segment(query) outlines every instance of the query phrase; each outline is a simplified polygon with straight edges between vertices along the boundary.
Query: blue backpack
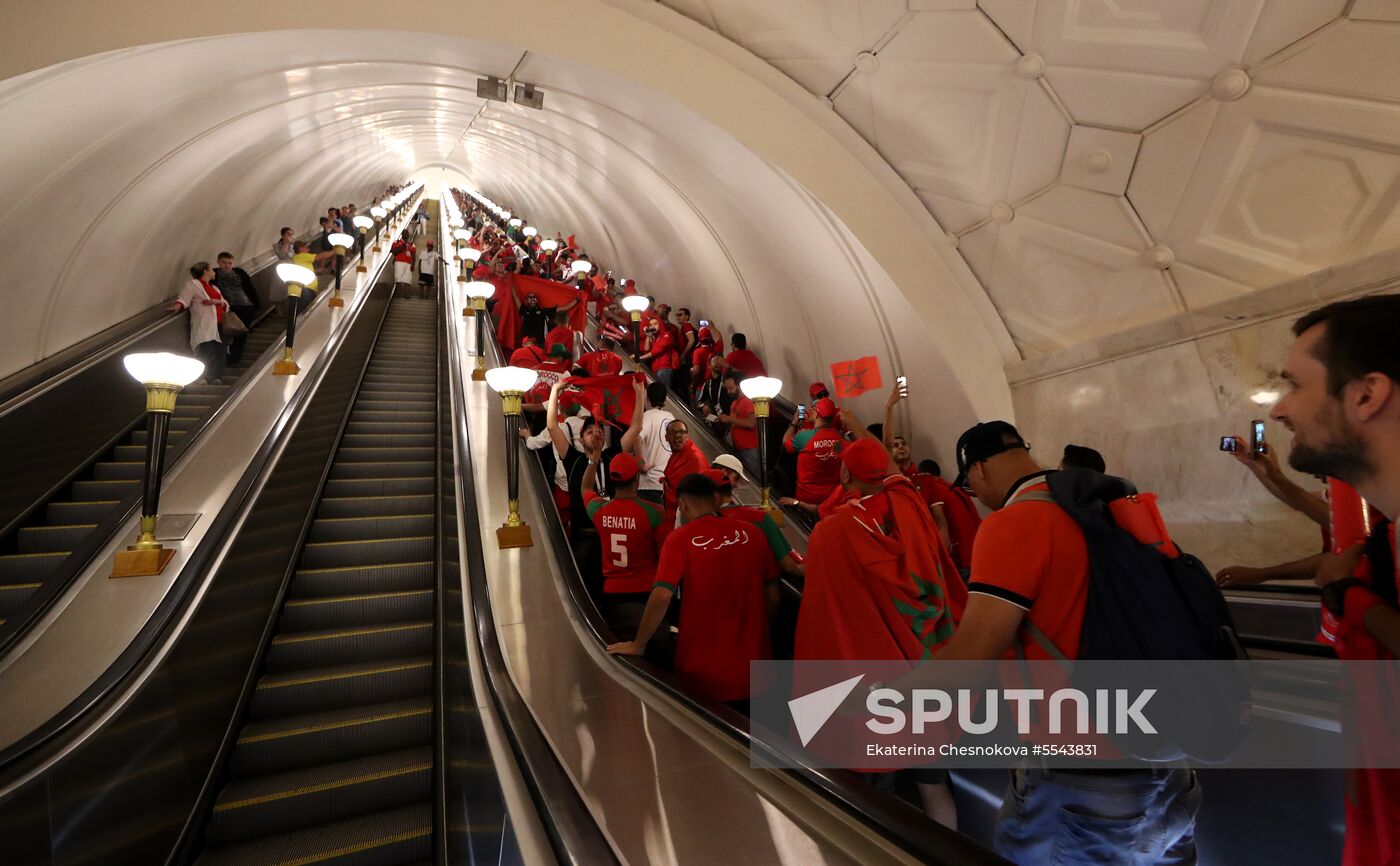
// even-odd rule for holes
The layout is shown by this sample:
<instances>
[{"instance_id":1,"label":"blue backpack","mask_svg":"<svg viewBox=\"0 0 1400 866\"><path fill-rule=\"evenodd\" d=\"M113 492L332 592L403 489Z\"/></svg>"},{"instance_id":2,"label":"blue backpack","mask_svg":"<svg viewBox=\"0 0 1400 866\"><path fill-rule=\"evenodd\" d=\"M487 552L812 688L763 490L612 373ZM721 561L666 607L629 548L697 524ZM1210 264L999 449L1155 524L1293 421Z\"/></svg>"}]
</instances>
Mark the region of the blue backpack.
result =
<instances>
[{"instance_id":1,"label":"blue backpack","mask_svg":"<svg viewBox=\"0 0 1400 866\"><path fill-rule=\"evenodd\" d=\"M1127 480L1086 469L1065 469L1047 475L1049 494L1033 491L1022 495L1015 501L1051 501L1066 511L1083 531L1089 556L1090 577L1077 660L1217 661L1223 664L1200 668L1206 674L1195 681L1190 700L1195 709L1189 729L1173 732L1178 748L1165 748L1151 740L1116 742L1129 753L1149 761L1176 761L1188 757L1203 763L1221 763L1233 755L1246 735L1250 713L1250 683L1245 664L1247 655L1238 638L1225 598L1207 568L1196 558L1184 552L1172 559L1115 525L1107 504L1138 492ZM1053 658L1065 659L1044 634L1026 619L1022 629Z\"/></svg>"}]
</instances>

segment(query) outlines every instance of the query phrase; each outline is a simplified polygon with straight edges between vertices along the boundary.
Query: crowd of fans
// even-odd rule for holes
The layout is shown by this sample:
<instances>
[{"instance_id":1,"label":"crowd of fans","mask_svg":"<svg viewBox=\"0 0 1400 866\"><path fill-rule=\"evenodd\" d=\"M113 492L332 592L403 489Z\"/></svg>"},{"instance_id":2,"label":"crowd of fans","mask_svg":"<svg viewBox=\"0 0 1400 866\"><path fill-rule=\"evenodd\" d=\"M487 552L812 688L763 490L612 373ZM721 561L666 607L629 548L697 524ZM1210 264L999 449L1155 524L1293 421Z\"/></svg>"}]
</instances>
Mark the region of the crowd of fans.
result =
<instances>
[{"instance_id":1,"label":"crowd of fans","mask_svg":"<svg viewBox=\"0 0 1400 866\"><path fill-rule=\"evenodd\" d=\"M756 482L759 449L754 406L739 383L767 371L741 332L724 337L712 323L653 300L636 332L619 301L638 289L593 266L572 236L548 240L493 222L487 209L460 193L455 202L473 229L477 280L519 274L574 285L574 300L544 307L535 293L493 299L519 308L520 346L506 346L511 364L541 371L541 389L526 401L540 416L523 437L549 468L555 497L583 574L618 640L609 652L646 656L671 668L696 695L746 712L750 698L749 661L774 657L773 620L784 574L802 586L792 654L796 660L971 660L1080 658L1093 627L1084 613L1096 575L1091 540L1058 496L1072 483L1091 489L1108 469L1097 450L1067 445L1055 471L1043 468L1013 424L998 420L973 426L956 443L957 478L949 483L934 460L916 460L894 410L909 394L902 381L889 392L883 419L866 427L817 381L782 431L781 446L793 461L781 501L811 521L806 562L793 551L769 511L735 505L733 491ZM1214 577L1222 586L1278 578L1315 579L1337 624L1337 653L1344 658L1394 659L1400 648L1393 524L1400 509L1400 356L1388 337L1400 323L1400 297L1376 296L1331 305L1297 321L1295 345L1283 374L1291 389L1270 414L1294 433L1290 463L1300 471L1354 483L1375 509L1371 543L1259 570L1231 565ZM1173 765L1149 770L1061 770L1019 766L997 824L995 848L1016 863L1195 863L1194 826L1203 792L1193 770ZM1348 800L1347 863L1400 863L1400 771L1370 770ZM947 771L932 768L865 774L876 788L916 790L926 813L946 825L957 826ZM623 354L651 370L650 386L632 381L626 416L597 418L569 394L620 372ZM1234 451L1273 494L1328 528L1328 502L1285 478L1271 448ZM618 349L587 352L570 308L590 306L599 337ZM1175 552L1150 494L1132 500L1148 509L1158 536L1134 538L1165 556ZM729 450L709 460L690 439L693 424L706 423ZM670 398L694 410L680 419L666 408ZM1078 840L1074 850L1054 846L1068 834ZM1149 631L1163 623L1128 623Z\"/></svg>"}]
</instances>

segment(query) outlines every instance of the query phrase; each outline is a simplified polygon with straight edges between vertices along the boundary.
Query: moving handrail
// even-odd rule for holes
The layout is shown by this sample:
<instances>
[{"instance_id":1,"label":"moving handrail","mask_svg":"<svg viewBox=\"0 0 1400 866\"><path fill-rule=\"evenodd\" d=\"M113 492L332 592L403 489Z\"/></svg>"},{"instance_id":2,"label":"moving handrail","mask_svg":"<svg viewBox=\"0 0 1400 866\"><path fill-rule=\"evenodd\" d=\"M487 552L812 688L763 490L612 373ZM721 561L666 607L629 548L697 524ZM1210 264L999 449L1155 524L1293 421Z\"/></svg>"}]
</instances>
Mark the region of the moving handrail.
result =
<instances>
[{"instance_id":1,"label":"moving handrail","mask_svg":"<svg viewBox=\"0 0 1400 866\"><path fill-rule=\"evenodd\" d=\"M615 852L602 834L547 741L511 677L498 638L483 554L473 465L466 456L471 450L470 427L463 402L465 361L458 353L458 340L447 339L447 360L451 376L452 432L458 446L455 473L459 529L463 538L474 542L467 545L466 575L470 583L471 610L467 613L472 617L489 697L503 721L506 734L557 857L563 863L585 866L618 862ZM451 302L450 284L441 279L444 314L456 324L460 320Z\"/></svg>"},{"instance_id":2,"label":"moving handrail","mask_svg":"<svg viewBox=\"0 0 1400 866\"><path fill-rule=\"evenodd\" d=\"M142 502L139 489L124 498L83 540L61 564L0 627L0 658L21 643L30 632L88 567L92 560L137 513ZM272 342L249 368L250 372L236 381L221 404L176 443L172 443L166 462L167 472L174 468L183 457L193 449L206 431L214 428L232 408L240 394L253 384L255 374L271 358L281 353L286 341L284 337ZM4 529L0 536L27 520L35 512L145 419L143 411L110 443L105 445ZM356 257L346 259L342 273L353 270L360 260ZM330 291L321 291L312 306L321 304ZM267 316L270 311L264 310L257 321Z\"/></svg>"},{"instance_id":3,"label":"moving handrail","mask_svg":"<svg viewBox=\"0 0 1400 866\"><path fill-rule=\"evenodd\" d=\"M229 532L235 528L270 474L279 451L345 343L365 305L358 297L355 304L348 305L345 326L333 331L319 354L278 416L226 501L212 520L204 540L194 549L154 612L115 662L68 706L15 743L0 751L0 799L47 763L62 756L69 747L68 738L81 736L80 726L88 719L102 720L103 711L140 680L142 669L152 661L150 654L171 638L170 630L179 626L186 611L199 600L196 592L204 582L210 567L223 555ZM387 256L370 273L365 287L374 286L388 261Z\"/></svg>"},{"instance_id":4,"label":"moving handrail","mask_svg":"<svg viewBox=\"0 0 1400 866\"><path fill-rule=\"evenodd\" d=\"M924 862L944 866L1009 866L1006 861L966 836L938 825L908 804L877 793L850 771L804 767L782 770L816 794L839 807L873 831ZM797 764L800 756L757 736L749 728L749 720L729 707L702 700L688 693L674 676L641 657L617 656L618 662L647 686L686 708L740 746L751 749L760 762ZM556 509L548 506L541 509L545 517L549 545L558 558L570 600L584 622L593 641L602 649L616 640L585 586ZM524 460L524 465L534 492L541 502L552 503L549 480L538 460ZM501 348L493 338L486 341L488 364L503 364Z\"/></svg>"}]
</instances>

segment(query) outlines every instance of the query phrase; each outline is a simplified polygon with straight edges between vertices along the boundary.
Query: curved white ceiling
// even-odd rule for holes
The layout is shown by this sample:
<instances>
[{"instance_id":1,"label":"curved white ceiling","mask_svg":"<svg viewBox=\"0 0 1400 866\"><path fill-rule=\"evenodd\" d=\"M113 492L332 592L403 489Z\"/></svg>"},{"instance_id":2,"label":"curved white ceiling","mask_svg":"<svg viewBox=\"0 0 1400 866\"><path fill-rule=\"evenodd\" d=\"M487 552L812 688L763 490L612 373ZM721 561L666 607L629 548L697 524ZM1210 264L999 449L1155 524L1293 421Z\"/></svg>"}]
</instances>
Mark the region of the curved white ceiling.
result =
<instances>
[{"instance_id":1,"label":"curved white ceiling","mask_svg":"<svg viewBox=\"0 0 1400 866\"><path fill-rule=\"evenodd\" d=\"M919 428L945 443L972 416L1010 415L1003 365L1395 245L1400 229L1400 13L1375 0L1053 0L885 0L749 3L744 0L540 0L528 22L502 5L426 0L411 11L372 7L344 30L283 30L296 13L266 0L226 8L156 0L121 9L100 0L70 0L61 13L41 0L13 0L0 80L0 208L9 243L0 247L8 314L0 325L0 375L49 354L171 293L186 263L227 247L245 257L265 251L282 223L308 229L327 204L366 200L385 184L431 166L452 166L547 229L574 230L593 253L667 299L684 299L727 331L744 329L794 392L833 361L868 353L930 385ZM544 112L476 99L478 75L516 76L545 90ZM412 32L427 22L441 22L443 33Z\"/></svg>"},{"instance_id":2,"label":"curved white ceiling","mask_svg":"<svg viewBox=\"0 0 1400 866\"><path fill-rule=\"evenodd\" d=\"M1400 243L1400 109L1400 5L1390 0L904 0L812 3L735 0L662 0L686 15L751 49L830 104L884 156L958 242L1025 355L1030 356L1258 289Z\"/></svg>"}]
</instances>

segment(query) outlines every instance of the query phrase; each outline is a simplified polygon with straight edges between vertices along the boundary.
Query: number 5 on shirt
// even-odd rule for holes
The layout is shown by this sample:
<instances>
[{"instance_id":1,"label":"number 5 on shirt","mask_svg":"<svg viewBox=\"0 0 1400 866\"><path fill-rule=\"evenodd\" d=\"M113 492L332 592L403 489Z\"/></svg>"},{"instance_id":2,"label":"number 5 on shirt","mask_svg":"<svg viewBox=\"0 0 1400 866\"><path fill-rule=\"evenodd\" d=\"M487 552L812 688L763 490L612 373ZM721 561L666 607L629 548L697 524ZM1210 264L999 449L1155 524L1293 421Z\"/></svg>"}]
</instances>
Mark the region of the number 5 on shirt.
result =
<instances>
[{"instance_id":1,"label":"number 5 on shirt","mask_svg":"<svg viewBox=\"0 0 1400 866\"><path fill-rule=\"evenodd\" d=\"M614 557L613 566L619 568L626 568L628 565L628 553L625 543L625 536L621 535L612 535L610 541L610 550Z\"/></svg>"}]
</instances>

